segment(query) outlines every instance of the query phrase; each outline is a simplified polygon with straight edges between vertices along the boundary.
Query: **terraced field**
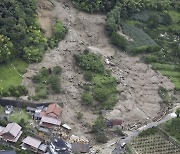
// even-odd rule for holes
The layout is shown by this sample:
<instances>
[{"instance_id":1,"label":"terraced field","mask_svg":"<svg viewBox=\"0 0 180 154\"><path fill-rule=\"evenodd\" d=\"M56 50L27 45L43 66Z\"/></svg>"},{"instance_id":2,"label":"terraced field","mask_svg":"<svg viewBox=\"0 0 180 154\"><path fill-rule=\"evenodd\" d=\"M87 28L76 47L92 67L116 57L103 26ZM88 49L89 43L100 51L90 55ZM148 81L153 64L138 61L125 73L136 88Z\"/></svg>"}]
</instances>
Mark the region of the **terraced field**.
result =
<instances>
[{"instance_id":1,"label":"terraced field","mask_svg":"<svg viewBox=\"0 0 180 154\"><path fill-rule=\"evenodd\" d=\"M180 152L180 148L175 145L169 141L162 135L158 133L154 134L156 135L152 135L144 137L138 137L133 140L132 139L131 145L130 143L131 149L133 154L179 154Z\"/></svg>"},{"instance_id":2,"label":"terraced field","mask_svg":"<svg viewBox=\"0 0 180 154\"><path fill-rule=\"evenodd\" d=\"M170 78L170 79L175 85L176 90L180 90L180 71L178 71L178 65L170 64L153 63L151 63L151 64L153 69L158 70L163 74L161 75L164 75Z\"/></svg>"}]
</instances>

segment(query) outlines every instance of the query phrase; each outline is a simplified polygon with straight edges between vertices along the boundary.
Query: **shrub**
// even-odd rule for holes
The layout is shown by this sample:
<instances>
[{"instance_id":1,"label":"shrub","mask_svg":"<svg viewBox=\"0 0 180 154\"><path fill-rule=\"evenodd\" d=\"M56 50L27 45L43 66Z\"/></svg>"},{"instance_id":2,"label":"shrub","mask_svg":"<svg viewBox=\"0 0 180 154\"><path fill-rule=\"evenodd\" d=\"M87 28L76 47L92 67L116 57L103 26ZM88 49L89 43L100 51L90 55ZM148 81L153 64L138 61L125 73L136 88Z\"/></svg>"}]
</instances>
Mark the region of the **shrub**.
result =
<instances>
[{"instance_id":1,"label":"shrub","mask_svg":"<svg viewBox=\"0 0 180 154\"><path fill-rule=\"evenodd\" d=\"M50 75L49 81L52 89L56 94L60 93L60 81L58 77L53 75L51 77Z\"/></svg>"},{"instance_id":2,"label":"shrub","mask_svg":"<svg viewBox=\"0 0 180 154\"><path fill-rule=\"evenodd\" d=\"M63 69L59 66L55 66L53 69L53 73L58 74L60 74L62 70Z\"/></svg>"},{"instance_id":3,"label":"shrub","mask_svg":"<svg viewBox=\"0 0 180 154\"><path fill-rule=\"evenodd\" d=\"M95 99L101 102L103 102L107 100L111 92L110 90L105 87L101 86L103 87L98 87L97 85L94 89L94 95L93 95Z\"/></svg>"},{"instance_id":4,"label":"shrub","mask_svg":"<svg viewBox=\"0 0 180 154\"><path fill-rule=\"evenodd\" d=\"M103 132L106 127L106 125L104 117L101 115L96 119L96 120L92 128L92 132L96 133Z\"/></svg>"},{"instance_id":5,"label":"shrub","mask_svg":"<svg viewBox=\"0 0 180 154\"><path fill-rule=\"evenodd\" d=\"M139 135L141 137L143 137L156 134L157 133L157 129L155 127L151 127L153 128L150 128L141 132Z\"/></svg>"},{"instance_id":6,"label":"shrub","mask_svg":"<svg viewBox=\"0 0 180 154\"><path fill-rule=\"evenodd\" d=\"M161 98L162 98L163 102L163 103L167 103L167 104L171 103L172 99L171 96L169 96L167 89L161 86L160 86L158 90L158 93Z\"/></svg>"},{"instance_id":7,"label":"shrub","mask_svg":"<svg viewBox=\"0 0 180 154\"><path fill-rule=\"evenodd\" d=\"M83 76L86 81L91 81L93 77L93 76L92 72L88 71L84 72L84 75Z\"/></svg>"},{"instance_id":8,"label":"shrub","mask_svg":"<svg viewBox=\"0 0 180 154\"><path fill-rule=\"evenodd\" d=\"M91 89L89 85L87 84L83 84L82 89L84 89L86 91L90 91Z\"/></svg>"},{"instance_id":9,"label":"shrub","mask_svg":"<svg viewBox=\"0 0 180 154\"><path fill-rule=\"evenodd\" d=\"M150 16L147 23L148 23L148 27L154 29L152 28L156 28L158 26L159 22L159 16L155 14L151 16Z\"/></svg>"},{"instance_id":10,"label":"shrub","mask_svg":"<svg viewBox=\"0 0 180 154\"><path fill-rule=\"evenodd\" d=\"M112 43L119 47L123 49L125 49L127 45L127 41L124 37L119 35L117 32L113 32L110 38Z\"/></svg>"},{"instance_id":11,"label":"shrub","mask_svg":"<svg viewBox=\"0 0 180 154\"><path fill-rule=\"evenodd\" d=\"M120 128L117 128L115 131L115 133L119 136L123 136L124 134Z\"/></svg>"},{"instance_id":12,"label":"shrub","mask_svg":"<svg viewBox=\"0 0 180 154\"><path fill-rule=\"evenodd\" d=\"M28 93L28 91L25 86L21 85L23 86L20 85L18 86L11 86L8 91L9 91L10 95L16 97L22 96L23 95L27 95Z\"/></svg>"},{"instance_id":13,"label":"shrub","mask_svg":"<svg viewBox=\"0 0 180 154\"><path fill-rule=\"evenodd\" d=\"M96 136L96 141L99 143L107 143L108 139L106 135L104 134L106 133L97 133Z\"/></svg>"},{"instance_id":14,"label":"shrub","mask_svg":"<svg viewBox=\"0 0 180 154\"><path fill-rule=\"evenodd\" d=\"M89 54L84 54L76 55L74 56L77 64L83 69L87 71L91 71L96 73L100 73L104 72L104 67L100 57L93 53L87 53Z\"/></svg>"},{"instance_id":15,"label":"shrub","mask_svg":"<svg viewBox=\"0 0 180 154\"><path fill-rule=\"evenodd\" d=\"M42 84L40 84L36 87L35 92L36 93L35 96L32 97L33 99L38 100L42 98L42 99L46 99L48 94L47 92L47 88L46 85Z\"/></svg>"},{"instance_id":16,"label":"shrub","mask_svg":"<svg viewBox=\"0 0 180 154\"><path fill-rule=\"evenodd\" d=\"M78 120L82 119L83 115L83 113L81 112L77 112L77 118Z\"/></svg>"},{"instance_id":17,"label":"shrub","mask_svg":"<svg viewBox=\"0 0 180 154\"><path fill-rule=\"evenodd\" d=\"M172 19L169 13L167 12L166 11L163 15L162 23L165 25L171 25L172 23Z\"/></svg>"},{"instance_id":18,"label":"shrub","mask_svg":"<svg viewBox=\"0 0 180 154\"><path fill-rule=\"evenodd\" d=\"M179 116L180 118L180 108L176 109L176 112L175 112L178 118Z\"/></svg>"},{"instance_id":19,"label":"shrub","mask_svg":"<svg viewBox=\"0 0 180 154\"><path fill-rule=\"evenodd\" d=\"M93 96L87 93L83 93L81 99L83 104L87 105L91 105L93 102Z\"/></svg>"},{"instance_id":20,"label":"shrub","mask_svg":"<svg viewBox=\"0 0 180 154\"><path fill-rule=\"evenodd\" d=\"M33 83L39 83L41 80L41 76L39 75L34 75L31 80L32 80Z\"/></svg>"}]
</instances>

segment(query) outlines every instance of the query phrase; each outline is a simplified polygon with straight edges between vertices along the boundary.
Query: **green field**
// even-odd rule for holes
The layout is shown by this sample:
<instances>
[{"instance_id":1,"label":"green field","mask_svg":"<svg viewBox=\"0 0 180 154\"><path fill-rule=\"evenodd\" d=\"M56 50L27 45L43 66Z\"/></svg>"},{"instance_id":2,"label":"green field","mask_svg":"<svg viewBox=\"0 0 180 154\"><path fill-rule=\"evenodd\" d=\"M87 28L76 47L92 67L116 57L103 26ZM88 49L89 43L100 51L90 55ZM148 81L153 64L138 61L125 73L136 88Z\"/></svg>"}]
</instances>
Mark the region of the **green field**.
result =
<instances>
[{"instance_id":1,"label":"green field","mask_svg":"<svg viewBox=\"0 0 180 154\"><path fill-rule=\"evenodd\" d=\"M7 91L8 89L11 85L15 86L20 85L22 81L22 76L21 76L24 72L25 74L26 69L28 65L27 63L19 59L16 59L11 62L7 64L1 64L0 67L0 90L3 91Z\"/></svg>"}]
</instances>

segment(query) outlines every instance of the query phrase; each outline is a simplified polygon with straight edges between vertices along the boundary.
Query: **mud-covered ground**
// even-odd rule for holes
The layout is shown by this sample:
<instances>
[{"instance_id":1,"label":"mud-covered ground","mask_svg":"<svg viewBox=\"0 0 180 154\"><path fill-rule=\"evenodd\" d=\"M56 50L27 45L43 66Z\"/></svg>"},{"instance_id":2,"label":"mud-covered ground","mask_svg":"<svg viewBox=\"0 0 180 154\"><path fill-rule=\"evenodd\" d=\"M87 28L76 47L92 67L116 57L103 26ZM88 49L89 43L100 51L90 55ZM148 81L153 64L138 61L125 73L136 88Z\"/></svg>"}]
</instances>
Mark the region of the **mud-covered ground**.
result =
<instances>
[{"instance_id":1,"label":"mud-covered ground","mask_svg":"<svg viewBox=\"0 0 180 154\"><path fill-rule=\"evenodd\" d=\"M119 92L117 105L111 111L107 111L105 115L108 118L119 118L124 120L126 126L131 125L141 120L150 119L158 115L161 110L160 103L161 99L158 94L158 87L161 85L171 91L174 87L167 77L165 77L154 71L147 65L142 63L138 57L133 57L129 56L122 51L120 51L111 45L105 33L104 28L105 20L106 16L97 14L95 15L85 13L79 11L73 7L69 0L52 0L53 4L44 0L39 0L39 21L42 27L45 31L46 36L50 36L52 27L54 24L56 18L62 21L68 28L68 33L64 40L59 43L59 47L46 52L42 61L42 62L35 64L30 64L24 77L23 82L29 89L30 95L34 95L34 85L30 79L34 74L36 74L41 67L50 67L60 65L63 69L61 77L61 85L63 92L59 95L50 95L47 101L58 101L64 103L64 108L62 120L68 123L72 128L73 134L87 136L91 141L94 138L89 134L87 134L88 128L91 125L98 115L93 114L91 110L81 105L80 100L82 90L78 85L84 82L82 75L74 63L73 54L78 54L87 47L91 49L95 52L102 55L104 60L108 57L113 57L109 59L115 66L105 64L108 69L112 70L112 74L119 80L118 88ZM79 122L76 117L77 112L83 112L83 119Z\"/></svg>"}]
</instances>

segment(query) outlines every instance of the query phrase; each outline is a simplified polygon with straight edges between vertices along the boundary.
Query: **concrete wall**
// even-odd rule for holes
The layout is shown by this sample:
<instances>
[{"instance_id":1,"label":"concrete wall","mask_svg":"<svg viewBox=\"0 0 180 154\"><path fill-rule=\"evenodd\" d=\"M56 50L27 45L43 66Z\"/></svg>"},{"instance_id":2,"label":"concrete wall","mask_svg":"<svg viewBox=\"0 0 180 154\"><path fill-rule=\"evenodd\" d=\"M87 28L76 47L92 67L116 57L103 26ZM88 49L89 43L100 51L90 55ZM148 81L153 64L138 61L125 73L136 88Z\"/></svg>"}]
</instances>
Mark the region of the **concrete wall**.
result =
<instances>
[{"instance_id":1,"label":"concrete wall","mask_svg":"<svg viewBox=\"0 0 180 154\"><path fill-rule=\"evenodd\" d=\"M32 107L41 106L42 105L47 106L51 103L53 102L44 102L42 103L34 101L30 101L20 100L16 100L6 99L0 98L0 105L3 106L10 105L21 108L26 108L28 106ZM52 103L57 103L60 104L58 102L54 102Z\"/></svg>"}]
</instances>

